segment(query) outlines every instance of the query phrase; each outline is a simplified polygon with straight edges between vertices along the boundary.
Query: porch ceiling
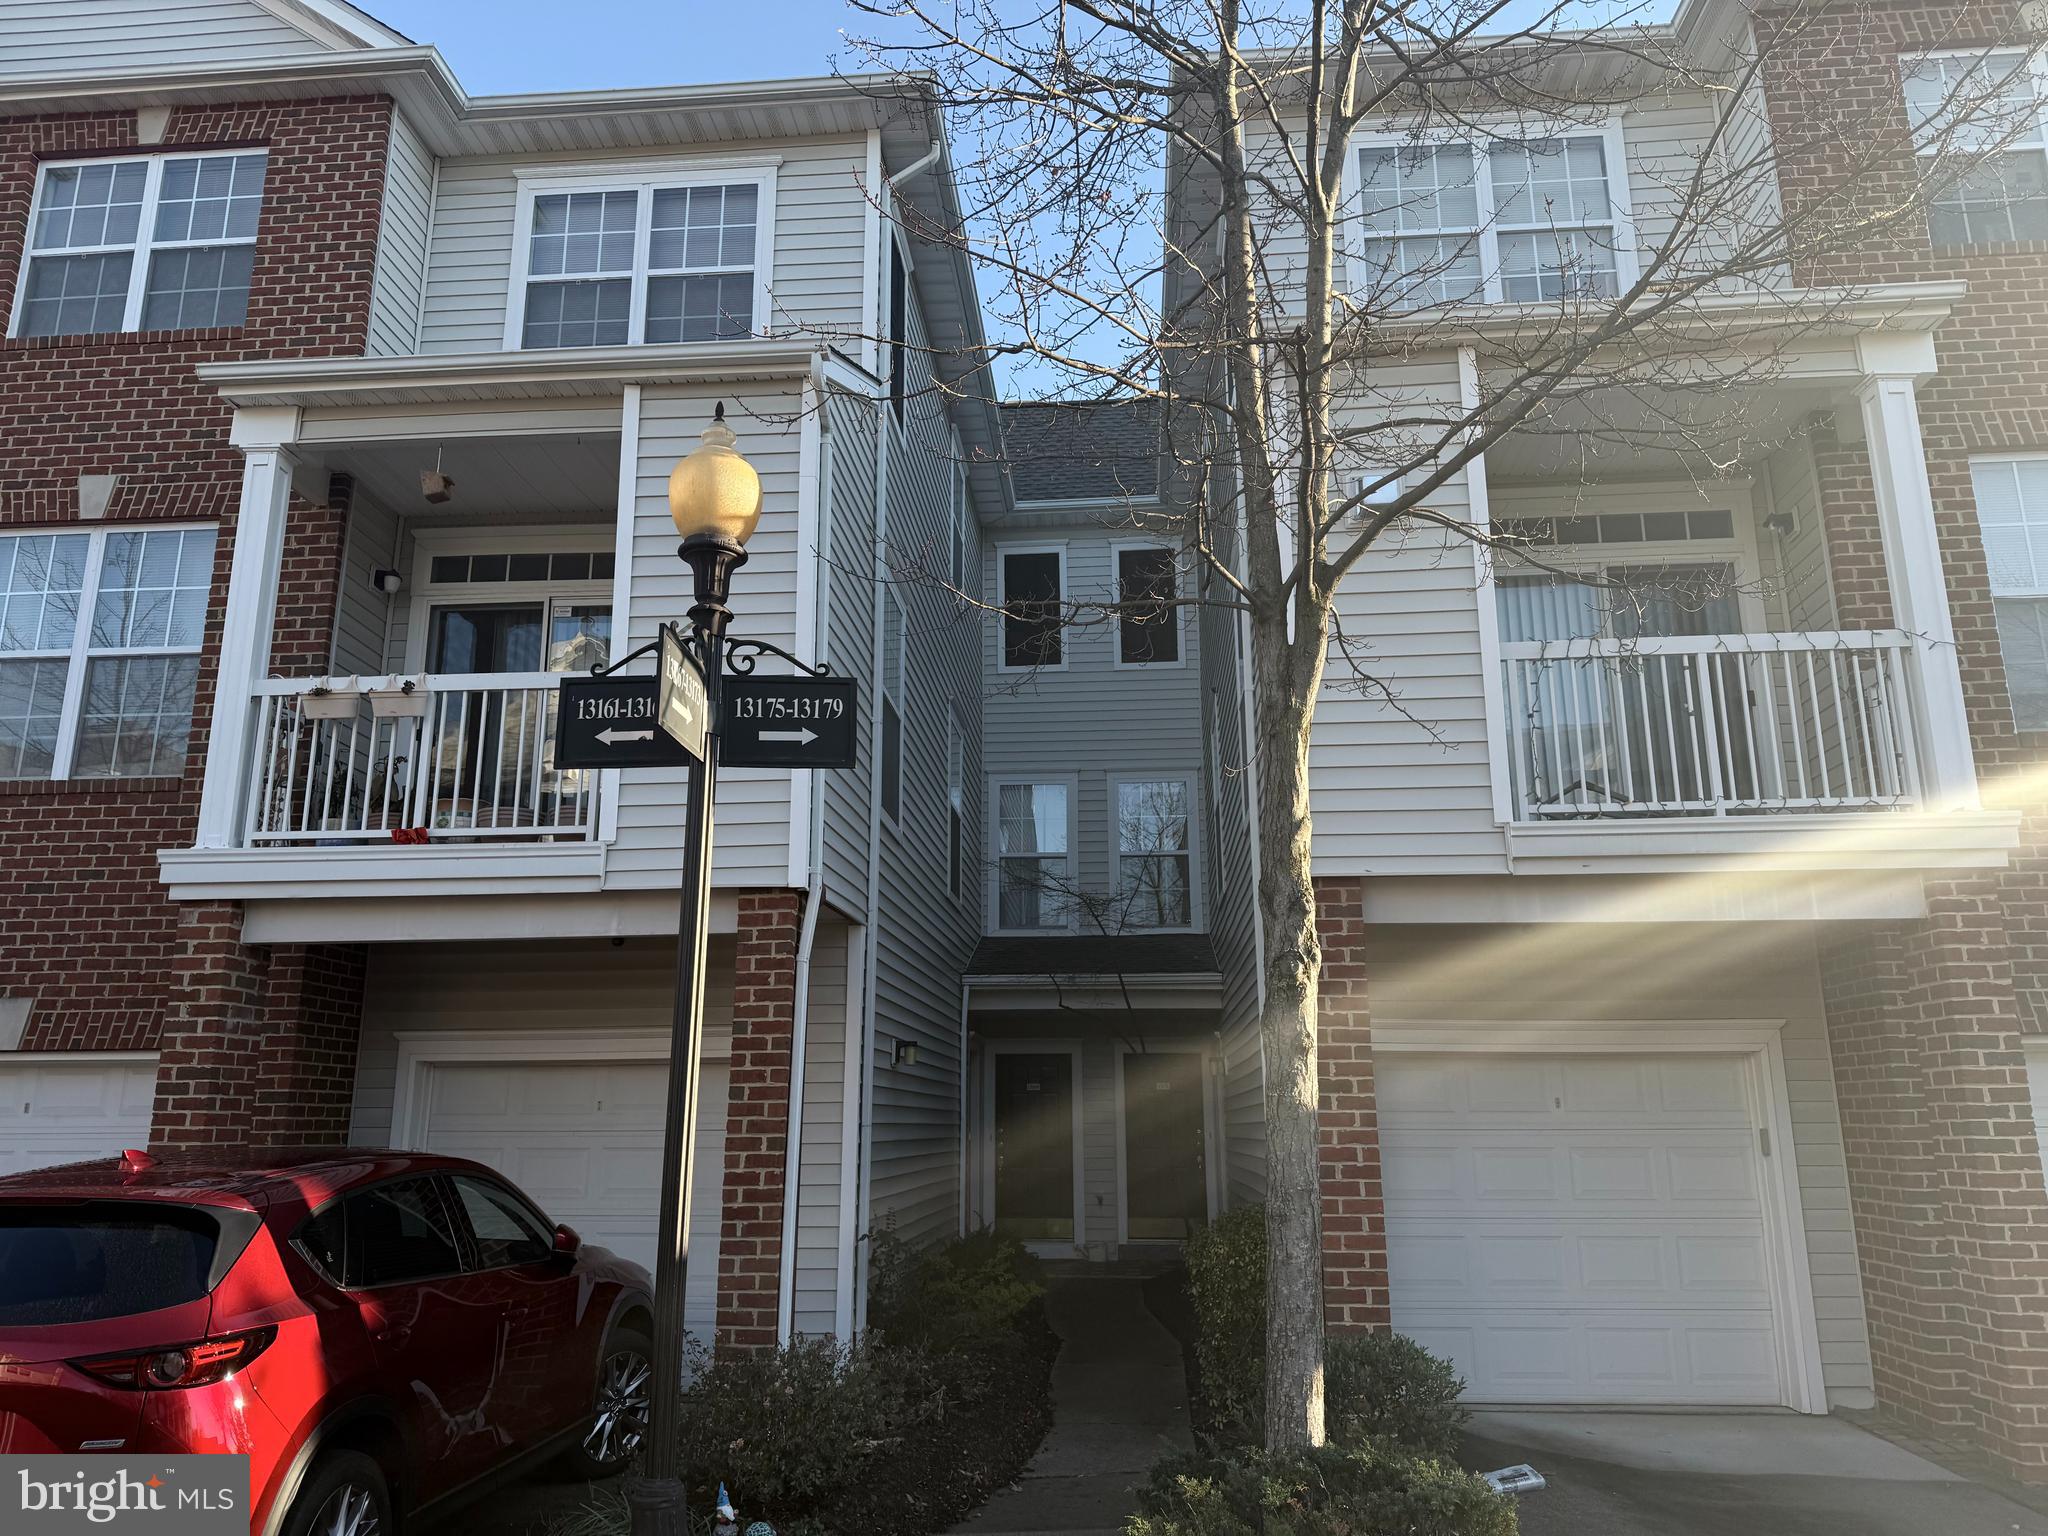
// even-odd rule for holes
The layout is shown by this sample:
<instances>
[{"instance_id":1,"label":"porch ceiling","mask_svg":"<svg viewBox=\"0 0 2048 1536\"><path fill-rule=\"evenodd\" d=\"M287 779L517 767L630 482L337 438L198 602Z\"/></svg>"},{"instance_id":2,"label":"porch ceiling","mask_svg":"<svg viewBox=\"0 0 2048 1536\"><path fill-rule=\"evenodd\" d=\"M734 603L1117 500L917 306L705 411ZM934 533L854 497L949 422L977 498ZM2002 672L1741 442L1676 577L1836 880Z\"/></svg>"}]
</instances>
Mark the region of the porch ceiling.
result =
<instances>
[{"instance_id":1,"label":"porch ceiling","mask_svg":"<svg viewBox=\"0 0 2048 1536\"><path fill-rule=\"evenodd\" d=\"M352 475L360 492L405 515L410 526L516 519L611 520L617 499L619 442L617 435L588 434L569 436L451 438L445 442L428 439L335 445L319 456L328 472ZM436 506L423 501L419 474L438 465L455 482L450 502Z\"/></svg>"}]
</instances>

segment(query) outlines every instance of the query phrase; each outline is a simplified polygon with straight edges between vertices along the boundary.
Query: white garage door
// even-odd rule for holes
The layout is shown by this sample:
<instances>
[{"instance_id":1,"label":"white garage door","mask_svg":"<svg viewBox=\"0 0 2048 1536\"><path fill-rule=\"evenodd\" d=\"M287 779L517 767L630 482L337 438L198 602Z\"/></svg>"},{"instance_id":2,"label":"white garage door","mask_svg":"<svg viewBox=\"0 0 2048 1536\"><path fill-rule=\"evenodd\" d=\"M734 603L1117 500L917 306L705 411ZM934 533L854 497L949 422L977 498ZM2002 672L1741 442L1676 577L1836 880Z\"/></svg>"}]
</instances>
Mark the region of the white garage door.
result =
<instances>
[{"instance_id":1,"label":"white garage door","mask_svg":"<svg viewBox=\"0 0 2048 1536\"><path fill-rule=\"evenodd\" d=\"M551 1219L573 1226L585 1239L654 1269L667 1070L663 1061L500 1061L433 1063L424 1067L423 1149L473 1159L501 1171L530 1196ZM686 1328L708 1343L714 1330L727 1077L725 1062L706 1062L701 1069L690 1275L687 1282Z\"/></svg>"},{"instance_id":2,"label":"white garage door","mask_svg":"<svg viewBox=\"0 0 2048 1536\"><path fill-rule=\"evenodd\" d=\"M1456 1364L1476 1402L1774 1404L1781 1401L1779 1340L1770 1295L1759 1151L1743 1057L1411 1055L1389 1053L1377 1061L1393 1325Z\"/></svg>"},{"instance_id":3,"label":"white garage door","mask_svg":"<svg viewBox=\"0 0 2048 1536\"><path fill-rule=\"evenodd\" d=\"M0 1173L115 1156L125 1149L145 1147L151 1121L156 1074L155 1057L107 1058L81 1054L75 1061L46 1057L11 1062L0 1056Z\"/></svg>"}]
</instances>

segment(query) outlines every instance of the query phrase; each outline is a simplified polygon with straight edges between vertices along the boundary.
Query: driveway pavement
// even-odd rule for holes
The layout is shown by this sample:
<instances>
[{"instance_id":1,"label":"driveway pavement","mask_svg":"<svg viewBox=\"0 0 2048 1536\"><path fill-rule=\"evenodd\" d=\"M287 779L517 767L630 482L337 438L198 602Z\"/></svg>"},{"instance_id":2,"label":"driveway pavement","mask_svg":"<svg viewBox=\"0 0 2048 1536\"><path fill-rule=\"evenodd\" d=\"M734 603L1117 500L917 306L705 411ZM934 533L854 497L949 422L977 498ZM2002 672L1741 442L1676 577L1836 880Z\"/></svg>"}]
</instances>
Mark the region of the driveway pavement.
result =
<instances>
[{"instance_id":1,"label":"driveway pavement","mask_svg":"<svg viewBox=\"0 0 2048 1536\"><path fill-rule=\"evenodd\" d=\"M1783 1413L1596 1413L1503 1411L1476 1413L1468 1429L1465 1465L1480 1472L1526 1460L1548 1479L1548 1487L1518 1500L1523 1536L1932 1536L2048 1536L2048 1518L1839 1419Z\"/></svg>"}]
</instances>

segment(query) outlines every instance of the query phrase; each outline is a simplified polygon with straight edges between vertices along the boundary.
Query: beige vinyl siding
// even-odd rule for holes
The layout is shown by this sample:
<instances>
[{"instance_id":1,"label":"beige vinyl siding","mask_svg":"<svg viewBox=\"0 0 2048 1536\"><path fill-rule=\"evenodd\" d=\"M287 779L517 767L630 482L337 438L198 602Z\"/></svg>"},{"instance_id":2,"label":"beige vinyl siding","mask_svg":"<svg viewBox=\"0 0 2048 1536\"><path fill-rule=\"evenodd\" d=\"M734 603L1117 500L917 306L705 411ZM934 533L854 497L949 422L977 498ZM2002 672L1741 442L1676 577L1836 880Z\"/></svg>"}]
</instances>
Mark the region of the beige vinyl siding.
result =
<instances>
[{"instance_id":1,"label":"beige vinyl siding","mask_svg":"<svg viewBox=\"0 0 2048 1536\"><path fill-rule=\"evenodd\" d=\"M900 821L881 820L869 1188L873 1220L914 1244L938 1240L956 1232L961 1193L962 969L979 933L979 916L970 892L956 899L947 890L947 717L957 701L967 735L969 815L980 814L975 779L981 760L976 703L981 685L978 620L931 583L910 580L888 586L904 606L906 671L902 729L903 761ZM934 387L913 285L906 419L900 429L884 404L887 485L883 537L888 552L947 548L952 458L944 397ZM900 1066L893 1061L895 1041L916 1043L919 1060Z\"/></svg>"},{"instance_id":2,"label":"beige vinyl siding","mask_svg":"<svg viewBox=\"0 0 2048 1536\"><path fill-rule=\"evenodd\" d=\"M1809 439L1803 436L1768 455L1757 501L1759 522L1771 509L1790 516L1794 525L1789 533L1777 536L1760 526L1757 535L1774 623L1790 631L1826 631L1836 628L1831 571L1829 567L1816 472Z\"/></svg>"},{"instance_id":3,"label":"beige vinyl siding","mask_svg":"<svg viewBox=\"0 0 2048 1536\"><path fill-rule=\"evenodd\" d=\"M1086 892L1108 891L1112 878L1110 778L1178 777L1189 781L1192 813L1201 790L1202 730L1200 628L1181 614L1182 665L1133 668L1115 666L1116 625L1093 621L1063 632L1064 667L1001 674L1002 625L994 620L980 625L989 692L984 707L988 780L1074 777L1078 781L1074 825L1076 879ZM988 531L982 578L985 592L999 596L1004 549L1064 547L1066 594L1072 602L1104 604L1115 601L1114 544L1164 541L1127 527L1105 527L1099 515L1052 528ZM977 829L983 904L994 927L992 829L986 822ZM1194 816L1198 883L1205 852L1202 817ZM1178 579L1184 592L1192 578L1184 563Z\"/></svg>"},{"instance_id":4,"label":"beige vinyl siding","mask_svg":"<svg viewBox=\"0 0 2048 1536\"><path fill-rule=\"evenodd\" d=\"M0 77L50 79L97 74L114 67L141 69L207 65L333 51L250 0L7 0L0 8L0 28L6 39L0 50Z\"/></svg>"},{"instance_id":5,"label":"beige vinyl siding","mask_svg":"<svg viewBox=\"0 0 2048 1536\"><path fill-rule=\"evenodd\" d=\"M1334 614L1353 656L1333 644L1311 739L1310 774L1315 819L1314 868L1318 875L1505 872L1503 838L1493 818L1488 760L1489 728L1482 688L1476 564L1468 541L1451 532L1413 523L1390 530L1355 566L1338 590ZM1459 386L1455 356L1447 354L1399 367L1377 367L1354 393L1344 424L1349 428L1388 410L1412 411L1434 400L1455 406ZM1460 521L1471 515L1466 481L1461 473L1428 499L1430 510Z\"/></svg>"},{"instance_id":6,"label":"beige vinyl siding","mask_svg":"<svg viewBox=\"0 0 2048 1536\"><path fill-rule=\"evenodd\" d=\"M359 491L348 512L343 570L339 588L329 670L336 675L372 675L390 670L386 660L387 638L392 634L395 603L373 585L375 570L397 566L401 551L401 522L390 509Z\"/></svg>"},{"instance_id":7,"label":"beige vinyl siding","mask_svg":"<svg viewBox=\"0 0 2048 1536\"><path fill-rule=\"evenodd\" d=\"M696 447L721 398L742 451L761 475L765 512L732 584L733 635L761 638L789 649L795 646L798 468L801 407L800 386L794 380L787 386L646 388L642 396L637 497L632 555L632 613L618 654L655 639L662 621L682 621L692 601L690 570L676 557L676 535L667 504L667 480L676 461ZM788 885L790 771L722 769L719 775L713 879L725 887L776 887ZM679 879L687 772L649 769L623 775L616 840L607 863L607 889L670 887ZM772 659L766 670L781 671L785 665Z\"/></svg>"},{"instance_id":8,"label":"beige vinyl siding","mask_svg":"<svg viewBox=\"0 0 2048 1536\"><path fill-rule=\"evenodd\" d=\"M659 938L633 938L616 945L606 940L527 941L515 945L484 942L373 946L369 952L350 1137L352 1144L379 1146L391 1143L398 1040L401 1033L483 1031L668 1030L673 1022L674 942ZM733 977L731 936L713 936L706 982L705 1058L721 1059L729 1054Z\"/></svg>"},{"instance_id":9,"label":"beige vinyl siding","mask_svg":"<svg viewBox=\"0 0 2048 1536\"><path fill-rule=\"evenodd\" d=\"M839 1187L844 1119L844 1069L847 1045L848 925L833 913L821 914L813 942L805 1032L804 1088L798 1171L799 1178L792 1329L796 1335L830 1335L835 1323L840 1223Z\"/></svg>"},{"instance_id":10,"label":"beige vinyl siding","mask_svg":"<svg viewBox=\"0 0 2048 1536\"><path fill-rule=\"evenodd\" d=\"M1867 1406L1872 1378L1840 1125L1811 925L1733 925L1560 925L1472 928L1379 927L1370 936L1374 1027L1447 1022L1530 1024L1619 1020L1651 1026L1698 1019L1784 1021L1781 1033L1796 1170L1814 1296L1824 1383L1832 1399ZM1702 1050L1713 1049L1708 1032L1702 1031Z\"/></svg>"},{"instance_id":11,"label":"beige vinyl siding","mask_svg":"<svg viewBox=\"0 0 2048 1536\"><path fill-rule=\"evenodd\" d=\"M366 350L368 355L407 355L417 351L435 170L432 156L405 116L392 112Z\"/></svg>"},{"instance_id":12,"label":"beige vinyl siding","mask_svg":"<svg viewBox=\"0 0 2048 1536\"><path fill-rule=\"evenodd\" d=\"M836 390L828 395L824 415L825 512L821 521L820 578L825 587L825 642L821 659L842 674L868 678L872 665L875 582L866 565L875 543L878 412L873 399ZM826 899L851 912L866 910L871 826L870 799L873 765L871 732L864 728L856 734L857 761L853 769L817 774L813 791L821 795L821 874ZM866 722L878 706L872 687L863 686L860 706Z\"/></svg>"},{"instance_id":13,"label":"beige vinyl siding","mask_svg":"<svg viewBox=\"0 0 2048 1536\"><path fill-rule=\"evenodd\" d=\"M862 235L868 203L858 178L865 167L866 139L853 137L807 141L781 140L721 145L716 155L693 157L718 161L780 159L775 172L775 220L770 314L755 329L783 333L853 336L860 328L863 296ZM597 164L609 157L639 166L662 159L687 169L693 156L643 150L611 157L587 154L446 160L441 163L428 259L425 311L419 346L422 352L497 350L504 348L519 174L545 178L551 168Z\"/></svg>"}]
</instances>

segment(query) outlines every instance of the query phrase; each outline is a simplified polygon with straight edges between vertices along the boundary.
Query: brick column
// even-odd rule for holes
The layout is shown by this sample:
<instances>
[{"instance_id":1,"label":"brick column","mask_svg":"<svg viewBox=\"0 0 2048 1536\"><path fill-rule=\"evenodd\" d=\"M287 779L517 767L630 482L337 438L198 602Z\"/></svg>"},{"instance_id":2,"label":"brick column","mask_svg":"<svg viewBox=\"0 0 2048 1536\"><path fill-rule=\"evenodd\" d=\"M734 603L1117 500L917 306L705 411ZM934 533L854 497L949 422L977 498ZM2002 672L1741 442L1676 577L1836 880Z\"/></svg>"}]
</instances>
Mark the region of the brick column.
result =
<instances>
[{"instance_id":1,"label":"brick column","mask_svg":"<svg viewBox=\"0 0 2048 1536\"><path fill-rule=\"evenodd\" d=\"M1926 917L1837 939L1824 958L1822 976L1879 1400L1884 1408L1927 1432L1970 1433L2010 1474L2030 1482L2048 1482L2048 1197L2032 1122L2008 941L1995 875L1928 881Z\"/></svg>"},{"instance_id":2,"label":"brick column","mask_svg":"<svg viewBox=\"0 0 2048 1536\"><path fill-rule=\"evenodd\" d=\"M1371 1041L1362 880L1346 879L1316 882L1318 936L1322 948L1318 1053L1324 1297L1326 1326L1340 1330L1386 1329L1390 1324L1385 1227Z\"/></svg>"},{"instance_id":3,"label":"brick column","mask_svg":"<svg viewBox=\"0 0 2048 1536\"><path fill-rule=\"evenodd\" d=\"M290 1147L346 1144L353 1091L366 953L360 946L249 945L242 941L242 911L233 902L182 907L162 1035L151 1138L152 1148L186 1151L228 1147Z\"/></svg>"},{"instance_id":4,"label":"brick column","mask_svg":"<svg viewBox=\"0 0 2048 1536\"><path fill-rule=\"evenodd\" d=\"M763 890L741 894L736 944L717 1303L717 1344L720 1349L770 1349L777 1344L782 1225L788 1144L796 956L805 894L794 890Z\"/></svg>"}]
</instances>

